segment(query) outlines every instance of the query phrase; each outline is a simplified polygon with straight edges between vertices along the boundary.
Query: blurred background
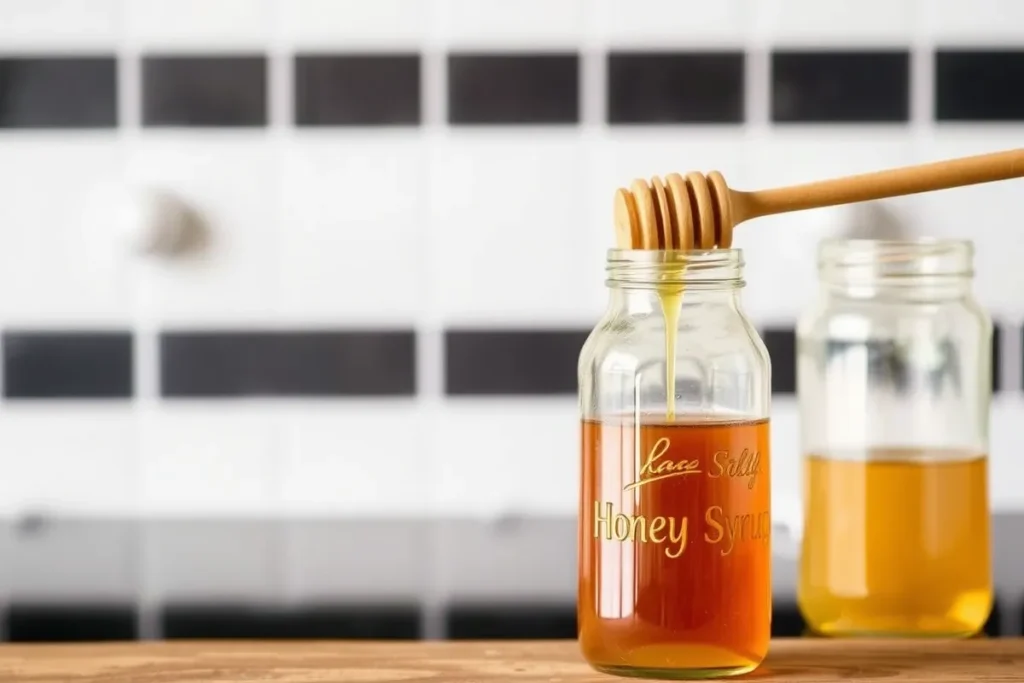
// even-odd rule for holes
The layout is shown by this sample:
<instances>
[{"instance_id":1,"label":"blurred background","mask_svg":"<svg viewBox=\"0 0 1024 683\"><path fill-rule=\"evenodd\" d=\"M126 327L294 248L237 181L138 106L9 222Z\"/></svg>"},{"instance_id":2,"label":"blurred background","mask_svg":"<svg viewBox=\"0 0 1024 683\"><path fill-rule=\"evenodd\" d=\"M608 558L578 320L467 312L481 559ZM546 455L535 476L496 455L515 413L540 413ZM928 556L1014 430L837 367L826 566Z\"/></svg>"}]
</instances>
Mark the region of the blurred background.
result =
<instances>
[{"instance_id":1,"label":"blurred background","mask_svg":"<svg viewBox=\"0 0 1024 683\"><path fill-rule=\"evenodd\" d=\"M1024 2L1006 0L0 0L0 613L0 638L19 641L202 637L538 638L575 636L575 523L578 479L576 354L604 307L604 251L612 245L611 195L634 176L719 169L733 188L752 189L1023 145L1024 141ZM1024 318L1024 183L1011 182L875 204L760 220L739 228L737 243L748 255L746 307L761 329L773 359L773 492L776 507L775 632L791 636L804 631L793 598L795 567L785 528L799 506L798 418L794 401L794 321L816 293L814 253L819 238L836 235L973 237L977 245L977 293L998 324L990 457L998 603L988 634L1020 634L1024 605L1024 488L1021 322Z\"/></svg>"}]
</instances>

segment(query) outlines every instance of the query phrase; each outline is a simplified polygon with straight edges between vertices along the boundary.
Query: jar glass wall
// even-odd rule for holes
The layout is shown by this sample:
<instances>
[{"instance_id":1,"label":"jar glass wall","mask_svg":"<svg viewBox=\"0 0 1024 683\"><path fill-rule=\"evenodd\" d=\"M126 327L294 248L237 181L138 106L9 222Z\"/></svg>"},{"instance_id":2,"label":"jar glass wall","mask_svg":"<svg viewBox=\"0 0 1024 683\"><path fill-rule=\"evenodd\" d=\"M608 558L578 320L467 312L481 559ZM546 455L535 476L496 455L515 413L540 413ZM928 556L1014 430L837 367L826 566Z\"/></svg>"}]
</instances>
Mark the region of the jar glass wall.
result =
<instances>
[{"instance_id":1,"label":"jar glass wall","mask_svg":"<svg viewBox=\"0 0 1024 683\"><path fill-rule=\"evenodd\" d=\"M970 635L982 629L992 606L990 530L987 478L988 428L992 378L991 321L975 300L971 289L973 250L970 242L935 240L905 241L824 241L819 248L820 299L802 319L798 331L798 389L804 469L803 529L798 601L811 629L825 634Z\"/></svg>"},{"instance_id":2,"label":"jar glass wall","mask_svg":"<svg viewBox=\"0 0 1024 683\"><path fill-rule=\"evenodd\" d=\"M687 251L613 251L608 256L609 307L581 351L579 366L582 454L579 541L579 638L584 657L598 669L623 675L694 678L741 673L754 669L766 655L770 634L771 588L769 433L770 369L766 348L741 308L742 259L740 250Z\"/></svg>"}]
</instances>

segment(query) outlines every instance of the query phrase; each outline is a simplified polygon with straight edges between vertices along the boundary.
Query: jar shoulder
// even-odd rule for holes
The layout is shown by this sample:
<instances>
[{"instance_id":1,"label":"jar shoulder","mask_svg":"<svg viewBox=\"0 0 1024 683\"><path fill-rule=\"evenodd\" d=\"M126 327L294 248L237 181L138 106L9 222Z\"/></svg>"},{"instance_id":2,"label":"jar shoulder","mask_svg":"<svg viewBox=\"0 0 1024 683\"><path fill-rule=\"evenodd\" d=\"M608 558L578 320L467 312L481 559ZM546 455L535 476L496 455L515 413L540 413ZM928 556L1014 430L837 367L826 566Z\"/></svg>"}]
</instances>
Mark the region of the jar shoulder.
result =
<instances>
[{"instance_id":1,"label":"jar shoulder","mask_svg":"<svg viewBox=\"0 0 1024 683\"><path fill-rule=\"evenodd\" d=\"M801 338L896 336L912 331L917 334L929 329L939 333L949 330L972 330L984 336L990 335L993 327L992 318L986 309L973 297L967 297L935 302L881 302L874 300L842 299L822 297L809 307L798 320L797 335Z\"/></svg>"},{"instance_id":2,"label":"jar shoulder","mask_svg":"<svg viewBox=\"0 0 1024 683\"><path fill-rule=\"evenodd\" d=\"M677 359L712 362L724 366L730 364L741 365L748 370L753 366L768 366L770 361L766 347L756 328L741 311L721 312L699 316L688 315L684 310L675 329L675 355ZM633 369L653 361L662 361L666 353L666 325L660 311L645 315L627 315L606 314L588 336L580 355L580 371L599 367L605 370L622 369Z\"/></svg>"}]
</instances>

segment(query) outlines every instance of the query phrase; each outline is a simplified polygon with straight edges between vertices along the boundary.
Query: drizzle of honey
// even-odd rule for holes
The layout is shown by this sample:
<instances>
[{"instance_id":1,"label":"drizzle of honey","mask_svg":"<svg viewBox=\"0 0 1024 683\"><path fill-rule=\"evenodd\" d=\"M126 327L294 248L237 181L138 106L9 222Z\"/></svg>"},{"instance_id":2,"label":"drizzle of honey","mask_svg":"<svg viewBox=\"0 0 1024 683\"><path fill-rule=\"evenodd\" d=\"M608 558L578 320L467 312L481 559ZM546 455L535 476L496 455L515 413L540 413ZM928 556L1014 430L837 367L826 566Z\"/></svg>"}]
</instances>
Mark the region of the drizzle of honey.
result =
<instances>
[{"instance_id":1,"label":"drizzle of honey","mask_svg":"<svg viewBox=\"0 0 1024 683\"><path fill-rule=\"evenodd\" d=\"M665 326L666 375L665 379L666 393L666 420L674 420L676 415L676 353L678 325L682 306L683 287L679 285L660 285L657 290Z\"/></svg>"}]
</instances>

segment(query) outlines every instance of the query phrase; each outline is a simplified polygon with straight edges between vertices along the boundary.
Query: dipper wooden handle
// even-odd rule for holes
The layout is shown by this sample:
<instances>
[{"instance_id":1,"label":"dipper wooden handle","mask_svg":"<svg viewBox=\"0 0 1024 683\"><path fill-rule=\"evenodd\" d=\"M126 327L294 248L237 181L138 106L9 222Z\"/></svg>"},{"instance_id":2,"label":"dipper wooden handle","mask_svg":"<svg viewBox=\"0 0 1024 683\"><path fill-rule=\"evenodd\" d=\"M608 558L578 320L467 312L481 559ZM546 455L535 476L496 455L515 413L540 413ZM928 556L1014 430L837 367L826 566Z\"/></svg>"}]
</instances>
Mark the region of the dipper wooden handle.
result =
<instances>
[{"instance_id":1,"label":"dipper wooden handle","mask_svg":"<svg viewBox=\"0 0 1024 683\"><path fill-rule=\"evenodd\" d=\"M654 177L650 183L635 179L629 189L618 189L615 198L616 245L623 249L695 249L728 248L732 245L733 228L741 222L766 215L866 201L1015 178L1024 177L1024 148L876 172L762 191L740 191L729 189L721 173L714 171L705 176L701 173L671 174L662 179Z\"/></svg>"}]
</instances>

